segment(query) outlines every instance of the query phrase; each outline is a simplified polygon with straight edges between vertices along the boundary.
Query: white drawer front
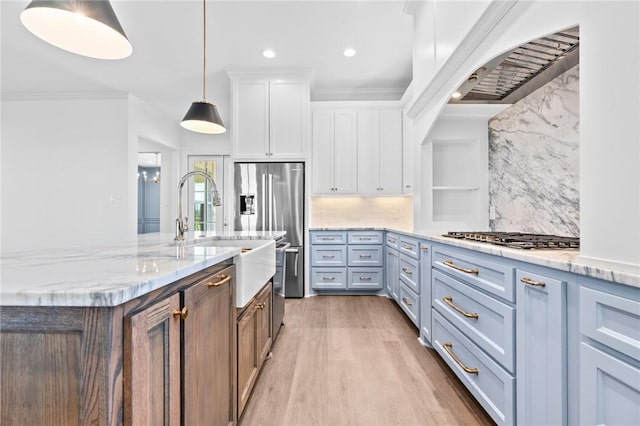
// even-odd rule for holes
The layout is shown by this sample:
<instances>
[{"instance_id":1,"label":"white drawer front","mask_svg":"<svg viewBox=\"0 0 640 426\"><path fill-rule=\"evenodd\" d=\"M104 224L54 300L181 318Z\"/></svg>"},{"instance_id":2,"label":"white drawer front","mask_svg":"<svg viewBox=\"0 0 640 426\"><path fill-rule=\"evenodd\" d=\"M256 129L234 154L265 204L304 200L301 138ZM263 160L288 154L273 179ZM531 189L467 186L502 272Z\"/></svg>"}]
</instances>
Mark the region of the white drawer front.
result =
<instances>
[{"instance_id":1,"label":"white drawer front","mask_svg":"<svg viewBox=\"0 0 640 426\"><path fill-rule=\"evenodd\" d=\"M400 279L410 288L417 294L420 294L420 270L418 261L403 254L400 254Z\"/></svg>"},{"instance_id":2,"label":"white drawer front","mask_svg":"<svg viewBox=\"0 0 640 426\"><path fill-rule=\"evenodd\" d=\"M347 283L346 268L311 268L311 287L314 289L324 290L341 289L347 289Z\"/></svg>"},{"instance_id":3,"label":"white drawer front","mask_svg":"<svg viewBox=\"0 0 640 426\"><path fill-rule=\"evenodd\" d=\"M432 263L434 267L454 276L468 283L473 287L476 287L509 301L515 302L514 274L514 269L513 267L495 263L461 253L455 250L450 250L439 248L434 248L432 255Z\"/></svg>"},{"instance_id":4,"label":"white drawer front","mask_svg":"<svg viewBox=\"0 0 640 426\"><path fill-rule=\"evenodd\" d=\"M416 327L419 327L420 321L420 301L419 296L410 289L401 281L400 286L399 302L400 306L410 319Z\"/></svg>"},{"instance_id":5,"label":"white drawer front","mask_svg":"<svg viewBox=\"0 0 640 426\"><path fill-rule=\"evenodd\" d=\"M348 266L370 266L383 267L382 250L382 246L360 245L350 245L348 248Z\"/></svg>"},{"instance_id":6,"label":"white drawer front","mask_svg":"<svg viewBox=\"0 0 640 426\"><path fill-rule=\"evenodd\" d=\"M383 289L383 268L372 268L350 267L348 270L348 288L356 290L361 289L371 290L372 289Z\"/></svg>"},{"instance_id":7,"label":"white drawer front","mask_svg":"<svg viewBox=\"0 0 640 426\"><path fill-rule=\"evenodd\" d=\"M504 370L438 313L433 311L433 346L441 356L498 425L513 425L515 421L514 413L515 409L515 378Z\"/></svg>"},{"instance_id":8,"label":"white drawer front","mask_svg":"<svg viewBox=\"0 0 640 426\"><path fill-rule=\"evenodd\" d=\"M311 234L311 244L346 244L347 240L347 233L343 231L313 231Z\"/></svg>"},{"instance_id":9,"label":"white drawer front","mask_svg":"<svg viewBox=\"0 0 640 426\"><path fill-rule=\"evenodd\" d=\"M329 267L346 266L346 246L312 246L311 251L311 266L325 266Z\"/></svg>"},{"instance_id":10,"label":"white drawer front","mask_svg":"<svg viewBox=\"0 0 640 426\"><path fill-rule=\"evenodd\" d=\"M432 276L433 287L432 289L433 305L435 309L463 332L470 339L506 368L509 372L514 372L515 364L515 309L456 280L439 271L435 270Z\"/></svg>"},{"instance_id":11,"label":"white drawer front","mask_svg":"<svg viewBox=\"0 0 640 426\"><path fill-rule=\"evenodd\" d=\"M349 231L348 234L348 244L383 244L383 231Z\"/></svg>"},{"instance_id":12,"label":"white drawer front","mask_svg":"<svg viewBox=\"0 0 640 426\"><path fill-rule=\"evenodd\" d=\"M580 329L581 333L626 355L640 361L640 301L614 295L590 288L580 287Z\"/></svg>"}]
</instances>

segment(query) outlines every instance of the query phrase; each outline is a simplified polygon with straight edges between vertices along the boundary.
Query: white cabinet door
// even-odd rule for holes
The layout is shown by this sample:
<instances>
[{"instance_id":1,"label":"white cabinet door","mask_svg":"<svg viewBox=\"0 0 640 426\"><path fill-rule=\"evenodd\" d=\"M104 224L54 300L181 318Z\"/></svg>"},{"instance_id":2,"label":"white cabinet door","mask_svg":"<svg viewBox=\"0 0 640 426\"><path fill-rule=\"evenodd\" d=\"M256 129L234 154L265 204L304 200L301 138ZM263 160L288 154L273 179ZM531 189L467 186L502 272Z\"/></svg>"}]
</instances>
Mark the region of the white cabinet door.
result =
<instances>
[{"instance_id":1,"label":"white cabinet door","mask_svg":"<svg viewBox=\"0 0 640 426\"><path fill-rule=\"evenodd\" d=\"M565 282L547 277L523 271L516 270L517 301L516 336L517 346L516 350L517 362L516 372L517 380L517 415L518 425L556 425L567 424L566 342L564 333L566 329L566 307Z\"/></svg>"},{"instance_id":2,"label":"white cabinet door","mask_svg":"<svg viewBox=\"0 0 640 426\"><path fill-rule=\"evenodd\" d=\"M403 194L413 194L413 171L414 159L416 155L414 152L413 129L413 123L403 112L402 125L402 153L403 157L402 162L402 171L403 176L402 180L403 190Z\"/></svg>"},{"instance_id":3,"label":"white cabinet door","mask_svg":"<svg viewBox=\"0 0 640 426\"><path fill-rule=\"evenodd\" d=\"M403 173L402 168L403 151L402 146L402 114L401 110L380 110L379 139L379 186L378 193L388 195L398 195L403 193L402 186Z\"/></svg>"},{"instance_id":4,"label":"white cabinet door","mask_svg":"<svg viewBox=\"0 0 640 426\"><path fill-rule=\"evenodd\" d=\"M313 114L312 124L313 166L313 194L330 194L334 193L334 136L334 128L333 112L321 111L315 111Z\"/></svg>"},{"instance_id":5,"label":"white cabinet door","mask_svg":"<svg viewBox=\"0 0 640 426\"><path fill-rule=\"evenodd\" d=\"M377 195L380 191L379 173L380 161L380 112L377 110L359 110L357 114L357 120L358 124L357 131L357 148L358 152L357 165L357 181L358 193L362 194Z\"/></svg>"},{"instance_id":6,"label":"white cabinet door","mask_svg":"<svg viewBox=\"0 0 640 426\"><path fill-rule=\"evenodd\" d=\"M280 159L299 158L306 156L307 137L306 133L308 108L308 86L306 82L276 81L270 81L270 147L269 152L271 159Z\"/></svg>"},{"instance_id":7,"label":"white cabinet door","mask_svg":"<svg viewBox=\"0 0 640 426\"><path fill-rule=\"evenodd\" d=\"M356 160L357 156L356 113L353 111L336 111L334 117L334 156L333 160L334 168L334 193L355 193L357 189L357 177Z\"/></svg>"},{"instance_id":8,"label":"white cabinet door","mask_svg":"<svg viewBox=\"0 0 640 426\"><path fill-rule=\"evenodd\" d=\"M235 81L233 85L232 137L234 150L234 156L238 157L258 159L262 160L269 157L269 81Z\"/></svg>"}]
</instances>

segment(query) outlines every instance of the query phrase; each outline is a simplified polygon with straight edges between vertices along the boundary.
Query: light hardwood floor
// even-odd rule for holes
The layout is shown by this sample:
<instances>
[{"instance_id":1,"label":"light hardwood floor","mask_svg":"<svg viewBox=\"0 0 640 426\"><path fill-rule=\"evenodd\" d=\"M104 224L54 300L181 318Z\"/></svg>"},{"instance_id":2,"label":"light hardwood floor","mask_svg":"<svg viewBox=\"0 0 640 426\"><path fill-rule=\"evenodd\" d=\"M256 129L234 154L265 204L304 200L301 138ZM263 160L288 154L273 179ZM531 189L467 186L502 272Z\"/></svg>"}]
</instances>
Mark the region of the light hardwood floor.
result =
<instances>
[{"instance_id":1,"label":"light hardwood floor","mask_svg":"<svg viewBox=\"0 0 640 426\"><path fill-rule=\"evenodd\" d=\"M419 333L391 299L374 296L319 296L305 299L286 299L285 324L273 348L273 357L266 362L240 422L240 426L279 425L337 425L492 425L492 421L435 352L420 345L417 339Z\"/></svg>"}]
</instances>

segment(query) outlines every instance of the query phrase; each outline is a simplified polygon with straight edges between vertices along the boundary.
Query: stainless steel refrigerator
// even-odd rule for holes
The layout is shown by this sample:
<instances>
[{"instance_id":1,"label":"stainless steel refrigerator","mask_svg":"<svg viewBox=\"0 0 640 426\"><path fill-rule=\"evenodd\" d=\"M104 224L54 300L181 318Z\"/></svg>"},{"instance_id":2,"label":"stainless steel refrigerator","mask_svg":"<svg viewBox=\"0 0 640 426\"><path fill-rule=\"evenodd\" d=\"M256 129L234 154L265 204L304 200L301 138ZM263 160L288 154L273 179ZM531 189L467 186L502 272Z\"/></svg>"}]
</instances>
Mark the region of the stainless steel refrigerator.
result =
<instances>
[{"instance_id":1,"label":"stainless steel refrigerator","mask_svg":"<svg viewBox=\"0 0 640 426\"><path fill-rule=\"evenodd\" d=\"M235 210L234 227L236 231L266 231L281 230L286 231L285 239L290 245L286 250L284 280L274 280L274 304L273 309L274 323L279 327L284 310L284 297L304 297L304 163L295 162L293 163L235 163L234 174Z\"/></svg>"}]
</instances>

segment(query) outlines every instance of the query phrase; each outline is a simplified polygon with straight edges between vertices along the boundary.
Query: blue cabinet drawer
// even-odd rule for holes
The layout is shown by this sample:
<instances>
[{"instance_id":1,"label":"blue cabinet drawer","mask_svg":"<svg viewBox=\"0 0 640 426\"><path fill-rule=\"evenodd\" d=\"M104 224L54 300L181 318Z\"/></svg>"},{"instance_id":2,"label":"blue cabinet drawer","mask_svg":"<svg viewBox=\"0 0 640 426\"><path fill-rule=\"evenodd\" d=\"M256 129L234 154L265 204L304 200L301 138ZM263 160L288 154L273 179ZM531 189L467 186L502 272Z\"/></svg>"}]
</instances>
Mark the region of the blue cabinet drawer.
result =
<instances>
[{"instance_id":1,"label":"blue cabinet drawer","mask_svg":"<svg viewBox=\"0 0 640 426\"><path fill-rule=\"evenodd\" d=\"M371 290L376 289L383 289L383 276L384 278L383 268L350 267L348 270L348 279L347 288L356 290L361 289Z\"/></svg>"},{"instance_id":2,"label":"blue cabinet drawer","mask_svg":"<svg viewBox=\"0 0 640 426\"><path fill-rule=\"evenodd\" d=\"M515 378L509 374L445 319L438 312L433 311L433 346L440 355L492 418L499 425L513 425L515 421Z\"/></svg>"},{"instance_id":3,"label":"blue cabinet drawer","mask_svg":"<svg viewBox=\"0 0 640 426\"><path fill-rule=\"evenodd\" d=\"M348 234L348 244L383 244L383 231L349 231Z\"/></svg>"},{"instance_id":4,"label":"blue cabinet drawer","mask_svg":"<svg viewBox=\"0 0 640 426\"><path fill-rule=\"evenodd\" d=\"M419 260L420 254L420 250L419 241L413 238L408 237L400 235L399 240L399 251L402 253L412 257Z\"/></svg>"},{"instance_id":5,"label":"blue cabinet drawer","mask_svg":"<svg viewBox=\"0 0 640 426\"><path fill-rule=\"evenodd\" d=\"M386 245L392 248L397 249L399 248L399 244L400 236L397 234L390 233L386 233L385 241Z\"/></svg>"},{"instance_id":6,"label":"blue cabinet drawer","mask_svg":"<svg viewBox=\"0 0 640 426\"><path fill-rule=\"evenodd\" d=\"M312 231L311 234L311 244L346 244L347 240L347 233L344 231Z\"/></svg>"},{"instance_id":7,"label":"blue cabinet drawer","mask_svg":"<svg viewBox=\"0 0 640 426\"><path fill-rule=\"evenodd\" d=\"M582 334L601 343L640 362L640 300L635 300L615 295L586 287L581 287L579 296L580 330Z\"/></svg>"},{"instance_id":8,"label":"blue cabinet drawer","mask_svg":"<svg viewBox=\"0 0 640 426\"><path fill-rule=\"evenodd\" d=\"M360 245L350 245L348 248L348 266L370 266L383 267L382 246Z\"/></svg>"},{"instance_id":9,"label":"blue cabinet drawer","mask_svg":"<svg viewBox=\"0 0 640 426\"><path fill-rule=\"evenodd\" d=\"M329 267L346 266L346 246L338 246L329 245L325 246L311 246L311 266L324 266Z\"/></svg>"},{"instance_id":10,"label":"blue cabinet drawer","mask_svg":"<svg viewBox=\"0 0 640 426\"><path fill-rule=\"evenodd\" d=\"M435 269L432 276L433 288L432 286L433 307L466 335L470 339L509 371L514 373L515 361L515 309L462 283Z\"/></svg>"},{"instance_id":11,"label":"blue cabinet drawer","mask_svg":"<svg viewBox=\"0 0 640 426\"><path fill-rule=\"evenodd\" d=\"M400 254L400 260L399 267L400 279L403 283L413 290L413 293L420 294L420 270L419 261L409 257L404 254Z\"/></svg>"},{"instance_id":12,"label":"blue cabinet drawer","mask_svg":"<svg viewBox=\"0 0 640 426\"><path fill-rule=\"evenodd\" d=\"M416 327L419 327L420 321L420 300L418 295L414 292L403 282L401 281L399 291L399 298L398 302L403 310Z\"/></svg>"},{"instance_id":13,"label":"blue cabinet drawer","mask_svg":"<svg viewBox=\"0 0 640 426\"><path fill-rule=\"evenodd\" d=\"M474 256L471 256L458 250L435 248L432 254L432 263L433 267L462 280L472 286L483 290L511 302L515 302L514 273L514 267L491 262Z\"/></svg>"},{"instance_id":14,"label":"blue cabinet drawer","mask_svg":"<svg viewBox=\"0 0 640 426\"><path fill-rule=\"evenodd\" d=\"M346 268L311 268L311 288L319 290L339 290L347 288L347 279Z\"/></svg>"}]
</instances>

